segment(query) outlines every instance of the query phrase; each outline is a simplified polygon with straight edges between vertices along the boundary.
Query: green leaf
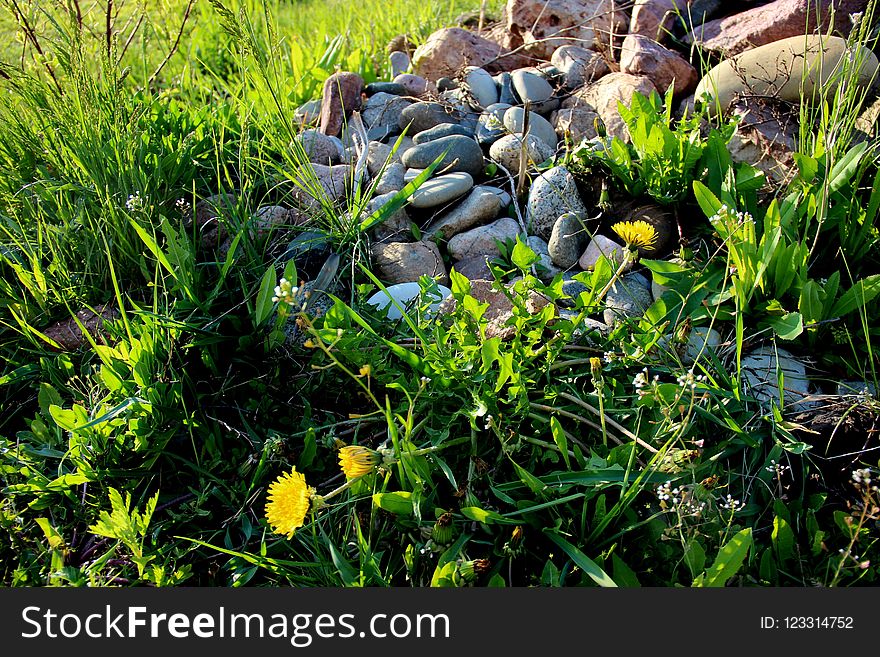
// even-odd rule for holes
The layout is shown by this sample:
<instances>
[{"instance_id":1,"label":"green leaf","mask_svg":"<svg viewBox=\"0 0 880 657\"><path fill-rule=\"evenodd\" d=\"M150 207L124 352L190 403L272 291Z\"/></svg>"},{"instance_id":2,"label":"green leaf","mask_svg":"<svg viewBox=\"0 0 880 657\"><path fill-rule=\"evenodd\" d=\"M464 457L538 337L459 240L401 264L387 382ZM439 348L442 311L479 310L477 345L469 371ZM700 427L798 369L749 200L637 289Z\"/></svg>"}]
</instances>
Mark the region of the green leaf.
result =
<instances>
[{"instance_id":1,"label":"green leaf","mask_svg":"<svg viewBox=\"0 0 880 657\"><path fill-rule=\"evenodd\" d=\"M305 435L303 448L298 463L298 468L300 472L307 470L312 464L317 453L317 444L314 427L309 427Z\"/></svg>"},{"instance_id":2,"label":"green leaf","mask_svg":"<svg viewBox=\"0 0 880 657\"><path fill-rule=\"evenodd\" d=\"M40 517L35 520L38 526L40 527L49 543L49 547L53 550L61 549L65 544L63 537L50 523L49 519Z\"/></svg>"},{"instance_id":3,"label":"green leaf","mask_svg":"<svg viewBox=\"0 0 880 657\"><path fill-rule=\"evenodd\" d=\"M862 157L868 145L868 142L862 142L852 148L834 164L829 176L829 189L832 193L838 191L852 180L861 162Z\"/></svg>"},{"instance_id":4,"label":"green leaf","mask_svg":"<svg viewBox=\"0 0 880 657\"><path fill-rule=\"evenodd\" d=\"M274 267L269 267L262 278L256 301L255 314L255 325L259 326L271 315L273 308L272 298L274 294L274 290L276 283L276 275Z\"/></svg>"},{"instance_id":5,"label":"green leaf","mask_svg":"<svg viewBox=\"0 0 880 657\"><path fill-rule=\"evenodd\" d=\"M506 587L506 583L504 579L500 574L497 573L492 576L487 584L488 588L502 588Z\"/></svg>"},{"instance_id":6,"label":"green leaf","mask_svg":"<svg viewBox=\"0 0 880 657\"><path fill-rule=\"evenodd\" d=\"M377 493L372 496L373 502L375 506L396 515L408 516L414 513L412 493L407 491L397 491L399 492Z\"/></svg>"},{"instance_id":7,"label":"green leaf","mask_svg":"<svg viewBox=\"0 0 880 657\"><path fill-rule=\"evenodd\" d=\"M612 557L613 577L618 586L628 588L637 588L641 586L636 574L616 553L612 553Z\"/></svg>"},{"instance_id":8,"label":"green leaf","mask_svg":"<svg viewBox=\"0 0 880 657\"><path fill-rule=\"evenodd\" d=\"M701 578L701 586L708 587L724 587L731 578L736 575L745 560L752 545L752 528L746 528L734 535L720 550L713 564L705 573L705 578Z\"/></svg>"},{"instance_id":9,"label":"green leaf","mask_svg":"<svg viewBox=\"0 0 880 657\"><path fill-rule=\"evenodd\" d=\"M444 584L443 580L451 576L455 569L455 561L464 546L470 538L470 534L462 534L453 545L441 554L431 580L431 587L446 586L453 585L452 582Z\"/></svg>"},{"instance_id":10,"label":"green leaf","mask_svg":"<svg viewBox=\"0 0 880 657\"><path fill-rule=\"evenodd\" d=\"M684 556L684 560L691 573L692 577L696 578L704 569L706 560L706 554L704 549L699 541L696 537L692 537L685 546Z\"/></svg>"},{"instance_id":11,"label":"green leaf","mask_svg":"<svg viewBox=\"0 0 880 657\"><path fill-rule=\"evenodd\" d=\"M702 183L698 181L693 181L693 189L695 197L706 217L713 217L723 205L714 194Z\"/></svg>"},{"instance_id":12,"label":"green leaf","mask_svg":"<svg viewBox=\"0 0 880 657\"><path fill-rule=\"evenodd\" d=\"M344 557L332 541L326 539L325 543L329 546L332 560L345 587L360 587L360 582L358 573L354 568Z\"/></svg>"},{"instance_id":13,"label":"green leaf","mask_svg":"<svg viewBox=\"0 0 880 657\"><path fill-rule=\"evenodd\" d=\"M522 242L518 234L511 256L512 263L521 270L527 270L534 264L540 260L540 257L528 246Z\"/></svg>"},{"instance_id":14,"label":"green leaf","mask_svg":"<svg viewBox=\"0 0 880 657\"><path fill-rule=\"evenodd\" d=\"M773 531L771 537L772 543L778 559L783 563L790 559L794 556L794 551L796 539L794 534L788 522L783 518L778 515L774 517Z\"/></svg>"},{"instance_id":15,"label":"green leaf","mask_svg":"<svg viewBox=\"0 0 880 657\"><path fill-rule=\"evenodd\" d=\"M792 340L799 336L803 331L803 319L800 313L790 312L780 317L774 317L768 320L768 324L772 327L775 333L783 340Z\"/></svg>"},{"instance_id":16,"label":"green leaf","mask_svg":"<svg viewBox=\"0 0 880 657\"><path fill-rule=\"evenodd\" d=\"M546 527L543 531L546 536L566 553L579 568L601 587L618 587L613 579L593 561L575 546L570 543L560 536L553 530Z\"/></svg>"},{"instance_id":17,"label":"green leaf","mask_svg":"<svg viewBox=\"0 0 880 657\"><path fill-rule=\"evenodd\" d=\"M38 394L38 403L40 410L44 413L49 413L50 406L60 407L63 402L61 395L48 383L44 382L41 382Z\"/></svg>"},{"instance_id":18,"label":"green leaf","mask_svg":"<svg viewBox=\"0 0 880 657\"><path fill-rule=\"evenodd\" d=\"M552 416L550 420L550 427L553 438L561 453L567 469L571 470L570 458L568 452L568 441L564 429L556 416Z\"/></svg>"},{"instance_id":19,"label":"green leaf","mask_svg":"<svg viewBox=\"0 0 880 657\"><path fill-rule=\"evenodd\" d=\"M501 515L496 512L489 510L485 510L479 507L465 507L460 509L461 513L466 517L472 520L485 524L490 525L494 523L516 525L519 521L510 520Z\"/></svg>"},{"instance_id":20,"label":"green leaf","mask_svg":"<svg viewBox=\"0 0 880 657\"><path fill-rule=\"evenodd\" d=\"M842 295L833 306L830 315L832 317L842 317L858 309L863 307L870 302L880 294L880 274L875 274L859 281Z\"/></svg>"}]
</instances>

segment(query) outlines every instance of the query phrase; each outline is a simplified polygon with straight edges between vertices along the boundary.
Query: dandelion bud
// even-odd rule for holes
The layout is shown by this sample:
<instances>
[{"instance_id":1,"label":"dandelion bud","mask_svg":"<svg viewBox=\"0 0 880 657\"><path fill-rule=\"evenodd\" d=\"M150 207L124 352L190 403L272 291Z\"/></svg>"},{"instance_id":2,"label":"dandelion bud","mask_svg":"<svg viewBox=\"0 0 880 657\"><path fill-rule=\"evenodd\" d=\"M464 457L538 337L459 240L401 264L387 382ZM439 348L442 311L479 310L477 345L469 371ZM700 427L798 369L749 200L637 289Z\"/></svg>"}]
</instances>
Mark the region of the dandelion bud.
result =
<instances>
[{"instance_id":1,"label":"dandelion bud","mask_svg":"<svg viewBox=\"0 0 880 657\"><path fill-rule=\"evenodd\" d=\"M431 535L433 541L439 545L447 545L451 544L455 536L455 532L452 514L447 512L441 515L434 525Z\"/></svg>"},{"instance_id":2,"label":"dandelion bud","mask_svg":"<svg viewBox=\"0 0 880 657\"><path fill-rule=\"evenodd\" d=\"M472 582L480 575L488 571L491 565L487 559L476 559L462 562L459 566L459 574L463 582L468 583Z\"/></svg>"},{"instance_id":3,"label":"dandelion bud","mask_svg":"<svg viewBox=\"0 0 880 657\"><path fill-rule=\"evenodd\" d=\"M339 452L339 463L341 468L347 479L353 479L371 473L378 464L382 463L382 455L378 452L369 448L357 445L343 447Z\"/></svg>"}]
</instances>

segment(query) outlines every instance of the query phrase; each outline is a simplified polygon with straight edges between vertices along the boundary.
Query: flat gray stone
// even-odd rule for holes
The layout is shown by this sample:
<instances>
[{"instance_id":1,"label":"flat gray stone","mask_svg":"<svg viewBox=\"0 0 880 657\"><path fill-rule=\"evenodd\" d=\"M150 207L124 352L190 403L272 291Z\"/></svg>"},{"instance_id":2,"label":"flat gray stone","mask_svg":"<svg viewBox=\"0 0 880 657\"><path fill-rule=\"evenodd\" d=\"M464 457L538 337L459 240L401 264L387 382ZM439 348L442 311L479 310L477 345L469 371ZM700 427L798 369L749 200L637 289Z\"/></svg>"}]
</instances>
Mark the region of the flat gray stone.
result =
<instances>
[{"instance_id":1,"label":"flat gray stone","mask_svg":"<svg viewBox=\"0 0 880 657\"><path fill-rule=\"evenodd\" d=\"M468 173L451 173L426 181L413 194L410 200L412 206L418 208L429 208L438 206L451 201L464 195L474 186L473 178Z\"/></svg>"},{"instance_id":2,"label":"flat gray stone","mask_svg":"<svg viewBox=\"0 0 880 657\"><path fill-rule=\"evenodd\" d=\"M501 202L498 196L485 188L475 187L463 202L430 226L424 235L424 239L432 239L436 237L447 240L458 234L475 226L494 220L499 214L501 207Z\"/></svg>"},{"instance_id":3,"label":"flat gray stone","mask_svg":"<svg viewBox=\"0 0 880 657\"><path fill-rule=\"evenodd\" d=\"M754 397L765 411L769 411L773 404L788 409L803 410L812 406L813 402L804 399L810 394L810 385L806 373L805 365L786 350L765 344L744 356L741 361L742 380L744 391ZM778 372L783 374L782 392L778 385Z\"/></svg>"},{"instance_id":4,"label":"flat gray stone","mask_svg":"<svg viewBox=\"0 0 880 657\"><path fill-rule=\"evenodd\" d=\"M400 132L400 123L403 110L413 104L408 100L396 95L381 92L375 94L367 99L363 107L362 116L365 125L370 129L386 135L394 134Z\"/></svg>"},{"instance_id":5,"label":"flat gray stone","mask_svg":"<svg viewBox=\"0 0 880 657\"><path fill-rule=\"evenodd\" d=\"M553 95L553 89L549 83L545 79L540 76L525 70L521 69L511 72L513 88L523 104L530 103L531 109L538 112L544 112L551 108L549 102Z\"/></svg>"},{"instance_id":6,"label":"flat gray stone","mask_svg":"<svg viewBox=\"0 0 880 657\"><path fill-rule=\"evenodd\" d=\"M411 63L410 57L406 52L400 51L395 51L390 53L389 57L392 73L392 78L394 78L405 73L409 70Z\"/></svg>"},{"instance_id":7,"label":"flat gray stone","mask_svg":"<svg viewBox=\"0 0 880 657\"><path fill-rule=\"evenodd\" d=\"M434 127L416 134L413 138L413 144L419 145L445 137L455 135L460 135L470 137L474 137L474 132L467 127L459 124L440 124Z\"/></svg>"},{"instance_id":8,"label":"flat gray stone","mask_svg":"<svg viewBox=\"0 0 880 657\"><path fill-rule=\"evenodd\" d=\"M399 162L391 162L384 170L379 177L375 191L375 194L380 195L401 190L405 185L405 166Z\"/></svg>"},{"instance_id":9,"label":"flat gray stone","mask_svg":"<svg viewBox=\"0 0 880 657\"><path fill-rule=\"evenodd\" d=\"M456 260L460 260L481 255L487 255L496 256L501 254L496 241L504 242L515 239L520 233L520 227L516 221L508 217L504 217L490 224L469 230L453 237L446 246L451 257Z\"/></svg>"},{"instance_id":10,"label":"flat gray stone","mask_svg":"<svg viewBox=\"0 0 880 657\"><path fill-rule=\"evenodd\" d=\"M441 283L447 283L448 279L442 257L435 243L421 241L419 242L395 242L374 244L372 248L372 255L379 277L386 282L395 283L418 281L421 276L439 277Z\"/></svg>"},{"instance_id":11,"label":"flat gray stone","mask_svg":"<svg viewBox=\"0 0 880 657\"><path fill-rule=\"evenodd\" d=\"M516 175L519 170L523 153L523 136L519 134L510 134L502 137L492 144L490 148L490 158L507 169L512 175ZM525 140L525 155L527 168L532 167L549 159L554 155L554 151L544 141L529 133Z\"/></svg>"},{"instance_id":12,"label":"flat gray stone","mask_svg":"<svg viewBox=\"0 0 880 657\"><path fill-rule=\"evenodd\" d=\"M401 115L399 126L401 130L408 129L407 134L410 136L444 123L460 123L463 115L444 104L433 102L416 102L404 109Z\"/></svg>"},{"instance_id":13,"label":"flat gray stone","mask_svg":"<svg viewBox=\"0 0 880 657\"><path fill-rule=\"evenodd\" d=\"M403 164L411 168L426 168L446 152L437 170L453 173L458 172L465 172L475 178L482 175L485 168L483 154L479 144L472 138L461 135L452 135L415 146L406 153L402 159Z\"/></svg>"},{"instance_id":14,"label":"flat gray stone","mask_svg":"<svg viewBox=\"0 0 880 657\"><path fill-rule=\"evenodd\" d=\"M652 303L649 281L642 275L637 273L624 274L611 288L605 298L606 308L603 313L604 322L610 327L628 318L636 318L642 316Z\"/></svg>"},{"instance_id":15,"label":"flat gray stone","mask_svg":"<svg viewBox=\"0 0 880 657\"><path fill-rule=\"evenodd\" d=\"M556 133L554 128L545 118L534 112L529 112L529 123L528 132L533 135L543 140L547 145L555 150L558 142ZM512 107L504 113L503 123L510 133L524 133L525 111L522 107Z\"/></svg>"},{"instance_id":16,"label":"flat gray stone","mask_svg":"<svg viewBox=\"0 0 880 657\"><path fill-rule=\"evenodd\" d=\"M509 206L512 201L512 198L510 194L504 190L500 188L492 186L481 185L476 188L488 191L498 196L501 203L502 208Z\"/></svg>"}]
</instances>

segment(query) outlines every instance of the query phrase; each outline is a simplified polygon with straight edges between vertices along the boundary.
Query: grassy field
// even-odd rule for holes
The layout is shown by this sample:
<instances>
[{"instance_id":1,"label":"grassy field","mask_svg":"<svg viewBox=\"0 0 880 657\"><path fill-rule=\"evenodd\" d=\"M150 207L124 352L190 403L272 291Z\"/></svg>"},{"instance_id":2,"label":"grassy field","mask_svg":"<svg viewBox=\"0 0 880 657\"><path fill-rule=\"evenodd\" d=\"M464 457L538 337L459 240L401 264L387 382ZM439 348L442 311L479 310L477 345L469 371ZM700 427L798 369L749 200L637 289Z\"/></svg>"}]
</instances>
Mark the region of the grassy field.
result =
<instances>
[{"instance_id":1,"label":"grassy field","mask_svg":"<svg viewBox=\"0 0 880 657\"><path fill-rule=\"evenodd\" d=\"M270 300L280 278L303 279L283 257L290 234L257 235L252 214L261 205L290 202L302 162L293 146L293 112L338 68L359 72L367 82L389 77L385 43L404 32L415 44L479 3L474 0L210 2L123 2L109 3L0 1L0 212L0 532L0 581L5 585L585 585L849 585L877 581L876 400L868 394L840 398L825 425L763 406L742 391L741 357L762 340L812 358L812 372L829 385L846 378L876 384L880 255L877 140L857 142L851 129L861 98L834 99L802 122L804 137L795 180L770 190L752 170L727 163L723 123L709 139L697 122L674 125L647 104L639 115L669 131L670 151L633 150L638 191L627 188L627 170L589 156L568 156L573 169L600 171L621 190L651 196L651 180L683 193L671 201L680 215L693 217L679 263L642 262L673 293L644 320L621 328L598 345L570 345L577 325L520 309L513 341L480 340L480 312L462 281L452 281L459 308L448 321L397 325L372 315L363 300L377 288L366 267L367 238L350 215L360 206L325 207L313 218L342 260L337 303L319 320ZM293 466L321 496L294 534L274 533L264 514L268 489ZM690 323L721 328L727 349L686 364L681 347L658 359L659 344ZM191 218L199 199L228 192L222 227L235 240L226 254L203 249ZM50 327L87 307L114 309L114 320L75 350L63 349ZM531 253L513 246L498 271L555 300L562 288L531 277ZM612 272L596 271L577 307L581 319L594 311ZM311 350L284 347L284 329L297 320ZM705 167L675 161L683 143L697 144ZM736 210L749 214L754 223L736 226ZM365 471L346 481L342 466Z\"/></svg>"}]
</instances>

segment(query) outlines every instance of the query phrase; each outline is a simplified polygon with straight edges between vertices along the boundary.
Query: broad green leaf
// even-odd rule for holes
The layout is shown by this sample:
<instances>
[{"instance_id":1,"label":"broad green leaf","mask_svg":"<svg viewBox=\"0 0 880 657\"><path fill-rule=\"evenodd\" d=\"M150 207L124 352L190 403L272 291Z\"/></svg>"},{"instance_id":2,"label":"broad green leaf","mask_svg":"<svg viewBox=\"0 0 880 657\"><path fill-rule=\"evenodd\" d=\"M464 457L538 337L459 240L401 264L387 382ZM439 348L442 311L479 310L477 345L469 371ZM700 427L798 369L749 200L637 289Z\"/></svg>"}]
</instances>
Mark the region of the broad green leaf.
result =
<instances>
[{"instance_id":1,"label":"broad green leaf","mask_svg":"<svg viewBox=\"0 0 880 657\"><path fill-rule=\"evenodd\" d=\"M792 340L799 336L803 331L803 319L800 313L790 312L780 317L774 317L768 320L768 324L772 327L775 333L783 340Z\"/></svg>"},{"instance_id":2,"label":"broad green leaf","mask_svg":"<svg viewBox=\"0 0 880 657\"><path fill-rule=\"evenodd\" d=\"M695 197L706 217L713 217L723 205L714 194L710 191L708 187L699 181L693 181L693 189Z\"/></svg>"},{"instance_id":3,"label":"broad green leaf","mask_svg":"<svg viewBox=\"0 0 880 657\"><path fill-rule=\"evenodd\" d=\"M377 493L372 496L373 502L375 506L391 513L404 516L412 515L414 511L413 506L412 493L407 491L400 491L396 492Z\"/></svg>"},{"instance_id":4,"label":"broad green leaf","mask_svg":"<svg viewBox=\"0 0 880 657\"><path fill-rule=\"evenodd\" d=\"M540 260L540 257L528 246L522 242L520 236L517 236L516 241L511 256L511 260L514 265L521 270L527 270L534 264Z\"/></svg>"},{"instance_id":5,"label":"broad green leaf","mask_svg":"<svg viewBox=\"0 0 880 657\"><path fill-rule=\"evenodd\" d=\"M861 162L863 156L868 145L868 142L863 142L849 149L833 166L829 176L829 189L832 193L840 190L843 186L852 181Z\"/></svg>"},{"instance_id":6,"label":"broad green leaf","mask_svg":"<svg viewBox=\"0 0 880 657\"><path fill-rule=\"evenodd\" d=\"M615 552L612 555L613 578L619 587L630 588L635 588L642 587L636 574Z\"/></svg>"},{"instance_id":7,"label":"broad green leaf","mask_svg":"<svg viewBox=\"0 0 880 657\"><path fill-rule=\"evenodd\" d=\"M705 573L705 577L702 581L702 587L724 587L731 578L736 575L745 560L752 545L752 528L746 528L734 535L720 550L713 564Z\"/></svg>"},{"instance_id":8,"label":"broad green leaf","mask_svg":"<svg viewBox=\"0 0 880 657\"><path fill-rule=\"evenodd\" d=\"M269 267L262 278L256 301L255 314L255 323L258 327L271 315L273 308L272 298L274 294L274 290L276 283L276 275L274 267Z\"/></svg>"},{"instance_id":9,"label":"broad green leaf","mask_svg":"<svg viewBox=\"0 0 880 657\"><path fill-rule=\"evenodd\" d=\"M40 410L44 413L48 413L51 405L52 406L60 407L63 402L61 395L47 382L41 382L38 394L38 403Z\"/></svg>"},{"instance_id":10,"label":"broad green leaf","mask_svg":"<svg viewBox=\"0 0 880 657\"><path fill-rule=\"evenodd\" d=\"M465 517L478 522L489 525L494 523L505 524L518 524L518 521L510 520L501 515L496 512L489 510L485 510L479 507L465 507L460 510Z\"/></svg>"},{"instance_id":11,"label":"broad green leaf","mask_svg":"<svg viewBox=\"0 0 880 657\"><path fill-rule=\"evenodd\" d=\"M858 281L853 287L846 291L834 305L831 312L831 317L842 317L862 307L874 300L880 292L880 274L875 274Z\"/></svg>"},{"instance_id":12,"label":"broad green leaf","mask_svg":"<svg viewBox=\"0 0 880 657\"><path fill-rule=\"evenodd\" d=\"M794 556L795 540L795 536L788 522L783 518L779 516L774 517L773 531L771 537L774 549L780 562L784 563Z\"/></svg>"},{"instance_id":13,"label":"broad green leaf","mask_svg":"<svg viewBox=\"0 0 880 657\"><path fill-rule=\"evenodd\" d=\"M704 570L706 559L706 554L704 549L699 541L696 537L692 537L685 546L684 556L684 560L690 572L692 577L696 578Z\"/></svg>"},{"instance_id":14,"label":"broad green leaf","mask_svg":"<svg viewBox=\"0 0 880 657\"><path fill-rule=\"evenodd\" d=\"M593 561L580 550L560 536L553 530L546 527L543 531L546 536L566 553L579 568L601 587L618 587L612 578Z\"/></svg>"}]
</instances>

